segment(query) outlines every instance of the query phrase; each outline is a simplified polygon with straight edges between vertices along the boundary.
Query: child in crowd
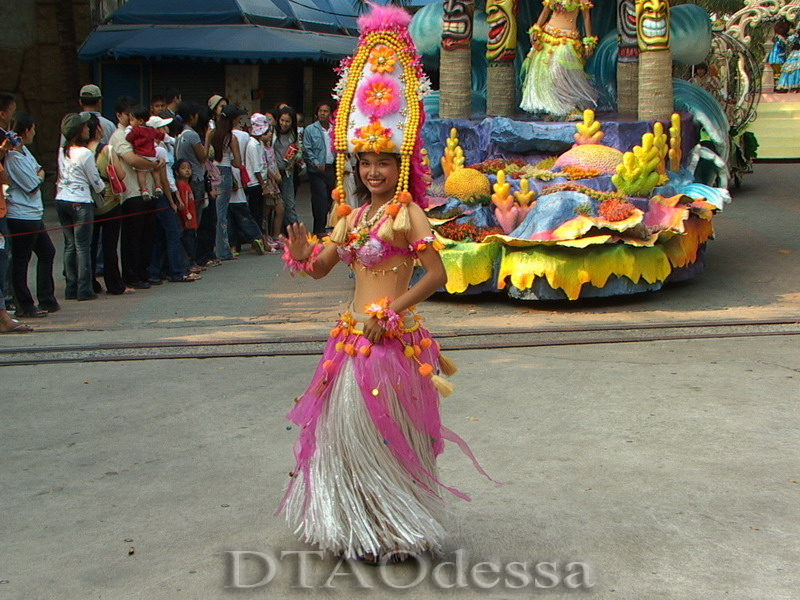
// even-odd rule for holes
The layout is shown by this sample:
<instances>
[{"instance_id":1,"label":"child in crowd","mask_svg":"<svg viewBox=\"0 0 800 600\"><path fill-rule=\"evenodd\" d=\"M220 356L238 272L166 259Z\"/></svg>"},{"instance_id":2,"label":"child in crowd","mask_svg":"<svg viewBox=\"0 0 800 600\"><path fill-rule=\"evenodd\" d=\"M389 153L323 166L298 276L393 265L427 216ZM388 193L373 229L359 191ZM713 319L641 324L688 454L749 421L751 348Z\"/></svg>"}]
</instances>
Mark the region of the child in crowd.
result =
<instances>
[{"instance_id":1,"label":"child in crowd","mask_svg":"<svg viewBox=\"0 0 800 600\"><path fill-rule=\"evenodd\" d=\"M173 122L173 118L164 118L157 116L151 116L146 123L147 127L152 128L163 134L163 138L155 144L156 160L164 160L165 166L157 170L162 183L167 183L164 187L164 194L174 211L180 209L180 200L175 198L177 191L176 183L174 177L174 163L175 161L174 150L175 139L169 135L169 126Z\"/></svg>"},{"instance_id":2,"label":"child in crowd","mask_svg":"<svg viewBox=\"0 0 800 600\"><path fill-rule=\"evenodd\" d=\"M174 166L174 170L176 181L178 201L178 213L183 231L182 238L182 243L188 258L191 272L197 272L205 269L198 266L196 261L197 231L199 225L197 204L193 194L191 185L192 171L191 165L186 159L178 159Z\"/></svg>"},{"instance_id":3,"label":"child in crowd","mask_svg":"<svg viewBox=\"0 0 800 600\"><path fill-rule=\"evenodd\" d=\"M130 123L126 131L126 139L132 146L134 153L152 162L157 164L156 142L164 139L164 132L145 125L150 117L150 112L146 107L139 105L130 110ZM154 192L156 196L162 195L165 180L162 176L165 170L158 170L155 164L151 172L155 187ZM146 176L146 171L136 169L137 182L143 198L148 201L151 197L151 192L147 189Z\"/></svg>"},{"instance_id":4,"label":"child in crowd","mask_svg":"<svg viewBox=\"0 0 800 600\"><path fill-rule=\"evenodd\" d=\"M264 214L263 229L268 235L267 240L270 252L281 252L283 248L279 238L284 212L283 202L280 190L278 186L281 181L281 175L277 165L274 151L272 144L274 133L274 125L270 124L261 139L263 146L264 160L266 172L264 177L265 183L263 191L265 209Z\"/></svg>"}]
</instances>

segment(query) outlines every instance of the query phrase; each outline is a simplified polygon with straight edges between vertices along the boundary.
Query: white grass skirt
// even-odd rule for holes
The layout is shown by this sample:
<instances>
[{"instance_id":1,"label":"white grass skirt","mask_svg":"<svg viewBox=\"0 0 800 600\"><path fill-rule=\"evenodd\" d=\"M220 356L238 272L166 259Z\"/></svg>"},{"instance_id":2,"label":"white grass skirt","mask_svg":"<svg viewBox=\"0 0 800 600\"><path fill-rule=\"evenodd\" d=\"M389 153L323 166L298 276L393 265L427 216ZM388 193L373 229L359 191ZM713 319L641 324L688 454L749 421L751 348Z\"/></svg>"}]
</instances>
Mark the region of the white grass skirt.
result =
<instances>
[{"instance_id":1,"label":"white grass skirt","mask_svg":"<svg viewBox=\"0 0 800 600\"><path fill-rule=\"evenodd\" d=\"M415 482L392 455L370 417L355 377L352 359L348 357L342 366L316 426L316 450L310 462L311 493L307 508L304 512L306 483L301 472L286 502L286 517L290 525L303 540L324 550L350 558L371 554L377 557L392 551L416 553L428 550L439 553L445 532L440 522L444 512L444 502L441 496L430 492ZM429 473L438 479L435 455L430 438L415 428L403 411L396 396L389 394L392 417L402 428L409 445L417 454L421 463ZM436 489L434 482L428 481L430 488Z\"/></svg>"}]
</instances>

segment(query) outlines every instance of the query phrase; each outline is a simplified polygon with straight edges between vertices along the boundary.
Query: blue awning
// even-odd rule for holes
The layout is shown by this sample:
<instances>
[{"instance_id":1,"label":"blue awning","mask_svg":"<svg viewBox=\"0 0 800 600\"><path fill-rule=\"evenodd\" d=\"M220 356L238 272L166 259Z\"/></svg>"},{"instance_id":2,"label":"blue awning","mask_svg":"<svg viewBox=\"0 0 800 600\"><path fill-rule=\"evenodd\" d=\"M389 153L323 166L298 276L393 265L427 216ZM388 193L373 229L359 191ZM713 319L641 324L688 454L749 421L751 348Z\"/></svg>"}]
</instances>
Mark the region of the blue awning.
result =
<instances>
[{"instance_id":1,"label":"blue awning","mask_svg":"<svg viewBox=\"0 0 800 600\"><path fill-rule=\"evenodd\" d=\"M107 23L117 25L201 25L256 24L277 27L289 27L331 33L357 34L357 15L351 0L173 0L166 2L162 0L129 0L115 11Z\"/></svg>"},{"instance_id":2,"label":"blue awning","mask_svg":"<svg viewBox=\"0 0 800 600\"><path fill-rule=\"evenodd\" d=\"M225 25L171 26L167 25L129 26L103 25L89 35L79 51L79 59L84 60L117 59L134 57L155 59L166 58L204 59L249 62L264 62L288 60L325 60L334 62L353 53L357 41L356 37L254 25Z\"/></svg>"}]
</instances>

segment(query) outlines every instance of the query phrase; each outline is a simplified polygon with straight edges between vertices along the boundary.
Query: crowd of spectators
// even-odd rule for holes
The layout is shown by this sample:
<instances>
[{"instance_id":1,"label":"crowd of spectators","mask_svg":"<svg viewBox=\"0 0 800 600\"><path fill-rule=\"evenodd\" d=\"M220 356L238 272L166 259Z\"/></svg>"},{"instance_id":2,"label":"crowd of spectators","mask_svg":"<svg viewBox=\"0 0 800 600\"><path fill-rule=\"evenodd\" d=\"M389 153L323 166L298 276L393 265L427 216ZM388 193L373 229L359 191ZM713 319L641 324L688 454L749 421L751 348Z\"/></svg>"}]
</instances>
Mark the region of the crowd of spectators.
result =
<instances>
[{"instance_id":1,"label":"crowd of spectators","mask_svg":"<svg viewBox=\"0 0 800 600\"><path fill-rule=\"evenodd\" d=\"M114 102L115 123L101 115L104 98L98 85L83 85L79 94L80 111L63 116L58 152L54 205L61 231L54 232L45 226L42 186L47 175L29 148L37 132L34 117L18 111L15 96L0 93L0 324L0 333L33 331L23 320L45 317L61 309L54 280L56 249L52 239L63 235L64 300L91 301L102 292L117 296L169 282L192 283L202 279L203 271L235 259L246 246L259 255L283 251L280 236L288 224L298 222L295 200L301 173L307 172L312 194L313 232L325 235L334 183L334 157L329 134L333 104L325 101L316 108L316 120L304 130L300 114L286 104L278 104L274 111L248 114L219 94L212 95L204 105L183 98L176 88L151 98L148 107L124 96ZM28 285L29 263L36 256L36 300Z\"/></svg>"}]
</instances>

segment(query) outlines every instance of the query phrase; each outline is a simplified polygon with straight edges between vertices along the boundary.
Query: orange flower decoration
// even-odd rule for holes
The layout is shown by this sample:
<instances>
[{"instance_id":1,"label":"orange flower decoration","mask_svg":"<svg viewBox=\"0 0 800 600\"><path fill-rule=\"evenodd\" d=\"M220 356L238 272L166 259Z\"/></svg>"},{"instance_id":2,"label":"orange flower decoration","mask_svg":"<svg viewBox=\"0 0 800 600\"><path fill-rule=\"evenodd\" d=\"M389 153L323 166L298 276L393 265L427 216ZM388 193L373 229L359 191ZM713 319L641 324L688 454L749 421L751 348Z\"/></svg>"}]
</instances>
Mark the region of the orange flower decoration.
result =
<instances>
[{"instance_id":1,"label":"orange flower decoration","mask_svg":"<svg viewBox=\"0 0 800 600\"><path fill-rule=\"evenodd\" d=\"M392 132L390 128L386 128L378 121L374 121L368 125L355 130L356 138L352 139L354 152L372 152L376 153L395 152L395 144L391 140L391 136Z\"/></svg>"},{"instance_id":2,"label":"orange flower decoration","mask_svg":"<svg viewBox=\"0 0 800 600\"><path fill-rule=\"evenodd\" d=\"M394 66L397 60L397 58L393 50L384 45L379 45L374 48L370 54L368 61L372 72L381 73L390 73L394 71Z\"/></svg>"},{"instance_id":3,"label":"orange flower decoration","mask_svg":"<svg viewBox=\"0 0 800 600\"><path fill-rule=\"evenodd\" d=\"M378 81L369 86L365 92L365 100L367 104L373 107L387 106L391 104L395 97L393 87L387 84L386 82Z\"/></svg>"}]
</instances>

